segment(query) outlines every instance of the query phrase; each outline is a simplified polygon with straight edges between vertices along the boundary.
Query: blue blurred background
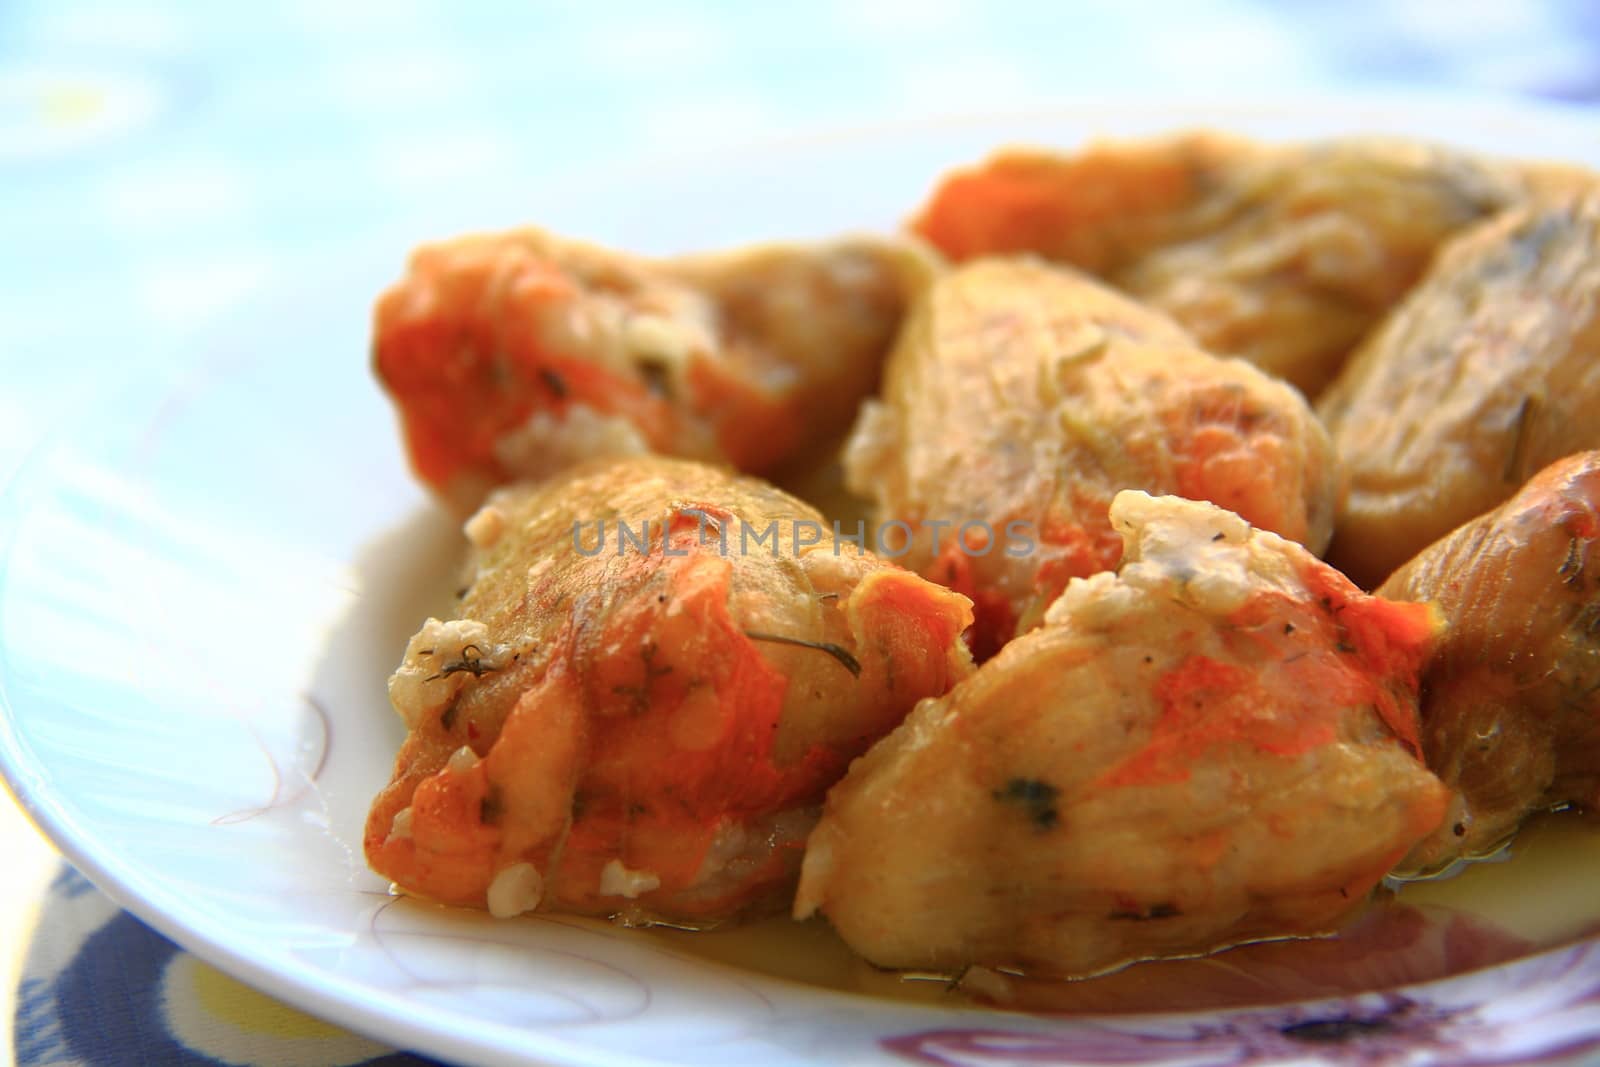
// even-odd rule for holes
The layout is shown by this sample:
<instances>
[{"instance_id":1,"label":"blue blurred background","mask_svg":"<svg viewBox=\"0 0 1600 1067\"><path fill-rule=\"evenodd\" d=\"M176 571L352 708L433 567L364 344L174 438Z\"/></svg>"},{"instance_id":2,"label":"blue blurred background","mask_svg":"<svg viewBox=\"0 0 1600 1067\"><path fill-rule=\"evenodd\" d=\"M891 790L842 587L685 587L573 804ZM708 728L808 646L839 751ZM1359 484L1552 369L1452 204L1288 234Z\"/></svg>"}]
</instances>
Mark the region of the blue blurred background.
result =
<instances>
[{"instance_id":1,"label":"blue blurred background","mask_svg":"<svg viewBox=\"0 0 1600 1067\"><path fill-rule=\"evenodd\" d=\"M0 4L0 351L6 376L0 403L0 478L26 443L77 402L68 375L100 376L172 349L249 296L353 245L399 234L418 238L462 225L516 222L516 205L539 187L642 158L694 152L740 140L904 118L1024 108L1125 93L1241 96L1395 86L1587 101L1600 97L1600 6L1588 0L1505 3L1475 0L1401 4L1317 0L1307 3L988 3L983 0L823 0L809 5L608 3L460 4L411 0L253 4L9 1Z\"/></svg>"}]
</instances>

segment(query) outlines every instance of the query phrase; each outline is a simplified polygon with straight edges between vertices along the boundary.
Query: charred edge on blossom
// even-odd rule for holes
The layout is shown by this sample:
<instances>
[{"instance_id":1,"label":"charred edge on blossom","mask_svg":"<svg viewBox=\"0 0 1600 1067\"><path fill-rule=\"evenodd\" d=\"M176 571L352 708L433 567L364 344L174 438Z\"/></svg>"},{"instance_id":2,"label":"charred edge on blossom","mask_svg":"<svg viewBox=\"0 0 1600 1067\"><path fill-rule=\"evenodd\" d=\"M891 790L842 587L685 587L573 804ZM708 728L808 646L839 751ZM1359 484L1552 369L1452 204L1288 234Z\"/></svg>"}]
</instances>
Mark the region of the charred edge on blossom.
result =
<instances>
[{"instance_id":1,"label":"charred edge on blossom","mask_svg":"<svg viewBox=\"0 0 1600 1067\"><path fill-rule=\"evenodd\" d=\"M1059 793L1058 788L1042 780L1026 778L1012 778L1003 789L994 791L991 795L997 801L1016 805L1023 808L1036 829L1047 832L1059 823L1059 814L1054 803Z\"/></svg>"},{"instance_id":2,"label":"charred edge on blossom","mask_svg":"<svg viewBox=\"0 0 1600 1067\"><path fill-rule=\"evenodd\" d=\"M856 678L860 677L862 670L860 662L846 649L839 645L829 642L817 642L788 636L752 631L744 631L744 636L751 640L791 645L810 649L826 653L838 662Z\"/></svg>"},{"instance_id":3,"label":"charred edge on blossom","mask_svg":"<svg viewBox=\"0 0 1600 1067\"><path fill-rule=\"evenodd\" d=\"M1513 435L1512 444L1502 476L1503 481L1514 484L1520 484L1524 479L1522 473L1526 459L1527 445L1531 423L1537 411L1537 398L1530 394L1525 394L1521 401L1513 422Z\"/></svg>"},{"instance_id":4,"label":"charred edge on blossom","mask_svg":"<svg viewBox=\"0 0 1600 1067\"><path fill-rule=\"evenodd\" d=\"M1107 917L1111 920L1124 921L1145 921L1181 917L1182 912L1175 904L1163 902L1152 905L1143 911L1135 910L1120 910L1109 913Z\"/></svg>"},{"instance_id":5,"label":"charred edge on blossom","mask_svg":"<svg viewBox=\"0 0 1600 1067\"><path fill-rule=\"evenodd\" d=\"M444 664L439 672L425 679L425 681L432 681L459 673L470 673L476 678L499 669L496 665L484 662L481 649L475 644L466 644L461 651L461 658ZM427 650L422 654L432 654L432 650Z\"/></svg>"}]
</instances>

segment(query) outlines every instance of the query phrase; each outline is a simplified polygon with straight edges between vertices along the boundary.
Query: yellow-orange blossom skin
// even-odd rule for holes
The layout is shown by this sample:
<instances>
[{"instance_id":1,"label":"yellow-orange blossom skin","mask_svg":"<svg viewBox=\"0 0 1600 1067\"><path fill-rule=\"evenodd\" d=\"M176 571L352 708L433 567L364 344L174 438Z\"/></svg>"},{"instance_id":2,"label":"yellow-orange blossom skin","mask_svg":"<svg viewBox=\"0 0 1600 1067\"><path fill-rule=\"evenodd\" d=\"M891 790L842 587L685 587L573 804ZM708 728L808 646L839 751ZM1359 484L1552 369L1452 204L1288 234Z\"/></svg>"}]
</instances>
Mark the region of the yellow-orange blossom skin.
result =
<instances>
[{"instance_id":1,"label":"yellow-orange blossom skin","mask_svg":"<svg viewBox=\"0 0 1600 1067\"><path fill-rule=\"evenodd\" d=\"M1129 491L1115 498L1111 520L1129 547L1120 569L1071 582L1038 629L1019 637L941 699L925 702L836 785L809 844L796 902L797 915L822 912L854 950L881 966L957 972L975 964L1055 977L1082 977L1143 958L1200 953L1243 941L1328 932L1361 906L1368 892L1444 815L1449 795L1417 755L1417 678L1438 626L1429 607L1369 597L1301 548L1211 505Z\"/></svg>"},{"instance_id":2,"label":"yellow-orange blossom skin","mask_svg":"<svg viewBox=\"0 0 1600 1067\"><path fill-rule=\"evenodd\" d=\"M1115 566L1122 547L1106 513L1117 491L1132 488L1212 501L1236 511L1249 521L1320 550L1331 535L1338 483L1327 436L1299 394L1243 361L1218 359L1200 350L1176 323L1075 271L1026 257L970 262L943 275L915 304L886 367L882 393L862 409L846 453L846 477L857 492L875 503L878 522L905 521L916 531L900 563L972 597L978 611L972 646L983 657L1034 624L1068 580ZM969 519L988 525L993 541L958 541Z\"/></svg>"},{"instance_id":3,"label":"yellow-orange blossom skin","mask_svg":"<svg viewBox=\"0 0 1600 1067\"><path fill-rule=\"evenodd\" d=\"M499 493L470 523L476 573L453 622L432 621L413 639L389 692L410 730L391 780L370 809L365 842L369 863L406 890L441 901L507 912L539 909L699 923L785 906L805 839L825 792L852 759L899 722L919 698L939 695L971 669L960 635L972 618L966 599L845 544L791 549L795 523L822 523L819 513L767 485L688 461L639 457L590 463L544 485ZM742 524L760 532L775 524L782 546L739 551ZM618 521L652 532L648 551L619 541ZM609 519L605 544L596 541L595 521ZM733 538L725 554L717 530Z\"/></svg>"},{"instance_id":4,"label":"yellow-orange blossom skin","mask_svg":"<svg viewBox=\"0 0 1600 1067\"><path fill-rule=\"evenodd\" d=\"M1405 864L1407 870L1436 870L1458 857L1486 854L1506 842L1529 813L1567 802L1600 811L1600 451L1569 455L1540 471L1503 505L1449 533L1400 568L1378 591L1387 598L1435 602L1449 625L1445 639L1424 673L1421 737L1429 765L1457 793L1451 813L1438 830L1416 848Z\"/></svg>"},{"instance_id":5,"label":"yellow-orange blossom skin","mask_svg":"<svg viewBox=\"0 0 1600 1067\"><path fill-rule=\"evenodd\" d=\"M1530 186L1571 181L1559 173L1532 175L1469 154L1411 141L1353 138L1295 145L1268 145L1206 131L1144 140L1095 142L1073 154L1012 148L945 177L911 225L957 262L986 255L1031 252L1093 272L1182 323L1207 351L1243 357L1315 397L1337 373L1348 352L1419 277L1442 240L1526 196Z\"/></svg>"},{"instance_id":6,"label":"yellow-orange blossom skin","mask_svg":"<svg viewBox=\"0 0 1600 1067\"><path fill-rule=\"evenodd\" d=\"M1600 447L1600 227L1600 190L1554 197L1508 211L1446 244L1426 275L1365 342L1318 404L1350 483L1329 559L1360 583L1372 587L1432 541L1500 504L1541 468L1574 453Z\"/></svg>"},{"instance_id":7,"label":"yellow-orange blossom skin","mask_svg":"<svg viewBox=\"0 0 1600 1067\"><path fill-rule=\"evenodd\" d=\"M498 483L547 477L583 459L653 452L718 462L761 474L803 458L847 428L856 406L873 388L906 306L937 268L937 259L913 241L868 237L651 259L528 228L425 245L412 255L406 275L380 297L374 315L373 368L396 405L414 471L452 509L466 515Z\"/></svg>"}]
</instances>

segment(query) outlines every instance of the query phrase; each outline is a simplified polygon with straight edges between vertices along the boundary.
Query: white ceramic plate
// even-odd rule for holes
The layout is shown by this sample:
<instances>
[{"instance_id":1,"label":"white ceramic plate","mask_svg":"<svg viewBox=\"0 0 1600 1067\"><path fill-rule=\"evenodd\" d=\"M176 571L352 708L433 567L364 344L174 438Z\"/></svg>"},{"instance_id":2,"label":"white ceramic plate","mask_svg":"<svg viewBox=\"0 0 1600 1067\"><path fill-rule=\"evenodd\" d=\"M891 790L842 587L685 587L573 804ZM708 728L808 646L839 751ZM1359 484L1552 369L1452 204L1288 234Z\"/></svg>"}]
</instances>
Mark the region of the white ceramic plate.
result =
<instances>
[{"instance_id":1,"label":"white ceramic plate","mask_svg":"<svg viewBox=\"0 0 1600 1067\"><path fill-rule=\"evenodd\" d=\"M1430 986L1322 1003L1197 1015L1070 1021L888 1000L821 989L703 960L651 935L557 918L505 922L393 900L361 860L360 831L367 802L386 777L402 730L384 702L383 680L418 620L438 603L457 535L407 478L387 404L366 372L367 306L400 263L390 253L289 292L195 357L152 372L112 408L60 433L20 475L0 513L1 763L16 796L71 860L117 900L203 958L290 1002L389 1043L471 1063L696 1064L1152 1062L1197 1065L1328 1057L1401 1062L1501 1062L1537 1055L1591 1055L1600 1039L1600 943L1589 942ZM1009 139L1068 145L1093 132L1138 134L1201 122L1275 138L1367 131L1406 132L1488 149L1600 162L1600 125L1558 110L1383 98L1334 103L1086 105L1074 111L867 130L648 168L547 196L527 211L553 227L654 252L892 224L921 197L938 171Z\"/></svg>"}]
</instances>

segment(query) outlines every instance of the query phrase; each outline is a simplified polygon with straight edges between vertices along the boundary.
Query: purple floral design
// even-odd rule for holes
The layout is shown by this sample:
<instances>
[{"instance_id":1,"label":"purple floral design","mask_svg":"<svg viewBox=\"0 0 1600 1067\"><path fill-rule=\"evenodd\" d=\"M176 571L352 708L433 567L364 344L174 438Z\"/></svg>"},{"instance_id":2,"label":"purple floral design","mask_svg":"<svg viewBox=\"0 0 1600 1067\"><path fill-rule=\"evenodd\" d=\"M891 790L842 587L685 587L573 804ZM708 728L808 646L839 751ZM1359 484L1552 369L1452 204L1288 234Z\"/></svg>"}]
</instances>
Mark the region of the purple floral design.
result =
<instances>
[{"instance_id":1,"label":"purple floral design","mask_svg":"<svg viewBox=\"0 0 1600 1067\"><path fill-rule=\"evenodd\" d=\"M1119 1065L1136 1064L1163 1067L1248 1067L1293 1061L1390 1067L1472 1067L1527 1062L1600 1048L1600 938L1494 969L1396 991L1261 1010L1144 1019L1064 1021L1053 1030L1033 1027L930 1030L883 1039L884 1048L912 1060L947 1067L1034 1067L1045 1064Z\"/></svg>"}]
</instances>

